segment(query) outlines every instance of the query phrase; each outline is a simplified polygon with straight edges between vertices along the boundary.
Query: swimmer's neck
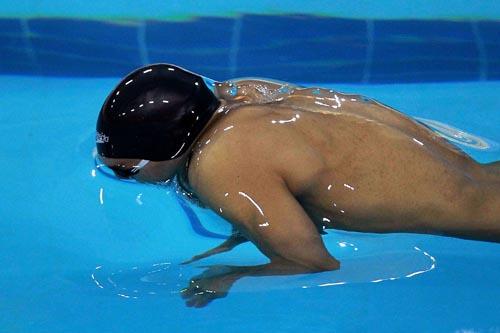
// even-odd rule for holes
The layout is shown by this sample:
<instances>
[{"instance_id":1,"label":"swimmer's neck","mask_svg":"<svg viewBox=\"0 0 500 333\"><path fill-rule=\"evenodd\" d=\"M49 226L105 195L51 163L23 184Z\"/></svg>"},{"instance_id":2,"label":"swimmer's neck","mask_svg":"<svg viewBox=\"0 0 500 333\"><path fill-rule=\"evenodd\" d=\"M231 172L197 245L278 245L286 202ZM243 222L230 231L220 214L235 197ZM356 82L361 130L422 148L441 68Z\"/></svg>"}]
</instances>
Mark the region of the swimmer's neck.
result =
<instances>
[{"instance_id":1,"label":"swimmer's neck","mask_svg":"<svg viewBox=\"0 0 500 333\"><path fill-rule=\"evenodd\" d=\"M280 83L270 80L254 78L244 78L240 79L234 79L222 82L215 83L214 93L219 100L223 100L229 104L254 103L262 102L262 97L265 92L276 90L284 86L291 87L297 87L294 85L289 83L283 82Z\"/></svg>"}]
</instances>

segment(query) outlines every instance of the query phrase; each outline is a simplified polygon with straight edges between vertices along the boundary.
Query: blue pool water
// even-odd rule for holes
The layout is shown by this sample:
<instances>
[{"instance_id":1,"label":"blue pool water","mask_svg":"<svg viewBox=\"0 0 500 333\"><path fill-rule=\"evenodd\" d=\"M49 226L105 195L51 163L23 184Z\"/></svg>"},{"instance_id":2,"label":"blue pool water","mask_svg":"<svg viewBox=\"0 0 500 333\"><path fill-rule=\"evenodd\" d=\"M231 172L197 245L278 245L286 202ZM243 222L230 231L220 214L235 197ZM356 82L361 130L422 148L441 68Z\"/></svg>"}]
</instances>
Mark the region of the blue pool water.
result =
<instances>
[{"instance_id":1,"label":"blue pool water","mask_svg":"<svg viewBox=\"0 0 500 333\"><path fill-rule=\"evenodd\" d=\"M104 96L114 85L117 79L75 79L2 76L0 84L10 90L0 99L2 135L2 161L5 166L2 196L2 231L0 235L0 307L0 326L4 332L59 332L74 331L165 332L296 332L308 328L321 332L341 331L345 332L372 331L375 326L385 331L452 332L462 329L487 332L499 329L500 269L499 244L422 235L400 234L379 235L329 231L325 238L328 249L344 263L342 271L303 276L246 278L237 282L229 296L201 309L186 308L178 292L192 276L201 272L203 265L218 264L252 265L266 261L251 244L242 245L230 253L214 257L190 266L179 266L180 262L217 244L220 240L199 235L192 228L188 218L174 194L155 187L116 182L95 171L92 157L95 116ZM500 86L499 82L467 83L383 85L332 85L344 91L359 91L388 103L411 115L434 119L500 143L498 127L500 102L496 94ZM221 233L227 232L223 222L212 213L191 207L208 230ZM476 158L484 162L500 159L500 150L482 151L463 147Z\"/></svg>"},{"instance_id":2,"label":"blue pool water","mask_svg":"<svg viewBox=\"0 0 500 333\"><path fill-rule=\"evenodd\" d=\"M214 41L214 48L194 43L210 18L186 21L137 21L116 25L103 20L11 17L0 19L0 75L0 152L4 173L0 200L0 332L304 332L500 332L500 244L416 234L377 234L329 231L324 237L328 250L343 263L340 271L306 275L246 278L235 283L228 296L200 309L187 308L178 292L208 265L255 265L267 261L252 244L243 244L232 251L187 266L179 263L221 242L206 231L227 236L228 224L213 213L185 202L174 190L115 181L95 170L93 155L96 115L105 97L125 72L147 60L176 62L219 80L250 74L320 86L367 95L412 116L432 120L457 128L488 143L487 149L459 146L480 162L500 161L500 81L499 23L493 20L417 21L323 18L308 16L263 17L256 14L239 20L224 18L209 23L229 26L230 33ZM255 27L257 21L274 27L272 40L260 43L241 37L264 32ZM313 36L284 33L302 19ZM185 38L172 41L159 37L169 29L186 32ZM341 53L332 44L337 40L349 41ZM312 33L325 27L338 27L321 36ZM306 51L297 49L309 40ZM133 55L122 55L126 49Z\"/></svg>"}]
</instances>

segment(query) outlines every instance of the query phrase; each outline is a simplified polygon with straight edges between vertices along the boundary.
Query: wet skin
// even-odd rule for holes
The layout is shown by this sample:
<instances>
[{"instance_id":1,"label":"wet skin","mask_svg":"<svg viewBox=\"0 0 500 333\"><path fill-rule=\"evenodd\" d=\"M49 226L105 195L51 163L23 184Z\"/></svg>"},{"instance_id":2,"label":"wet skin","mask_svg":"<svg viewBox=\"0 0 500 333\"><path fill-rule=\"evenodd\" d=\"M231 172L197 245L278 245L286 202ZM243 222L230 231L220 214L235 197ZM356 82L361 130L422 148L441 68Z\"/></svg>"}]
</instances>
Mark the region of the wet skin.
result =
<instances>
[{"instance_id":1,"label":"wet skin","mask_svg":"<svg viewBox=\"0 0 500 333\"><path fill-rule=\"evenodd\" d=\"M216 248L194 257L191 261L229 250L247 240L252 241L270 260L270 264L248 267L213 266L193 280L183 292L189 306L203 306L215 298L225 296L233 282L244 276L253 276L308 273L339 269L341 264L327 252L320 234L321 230L330 228L368 232L405 232L426 233L500 242L500 167L498 163L487 165L479 164L430 130L396 110L358 96L322 89L290 87L283 92L280 85L259 80L241 80L217 86L218 97L225 102L192 147L193 153L187 173L189 185L202 202L230 222L240 232ZM163 168L165 178L179 171L186 160L187 153ZM228 93L235 85L238 89L236 95ZM148 172L148 165L141 172ZM162 170L161 163L156 168Z\"/></svg>"}]
</instances>

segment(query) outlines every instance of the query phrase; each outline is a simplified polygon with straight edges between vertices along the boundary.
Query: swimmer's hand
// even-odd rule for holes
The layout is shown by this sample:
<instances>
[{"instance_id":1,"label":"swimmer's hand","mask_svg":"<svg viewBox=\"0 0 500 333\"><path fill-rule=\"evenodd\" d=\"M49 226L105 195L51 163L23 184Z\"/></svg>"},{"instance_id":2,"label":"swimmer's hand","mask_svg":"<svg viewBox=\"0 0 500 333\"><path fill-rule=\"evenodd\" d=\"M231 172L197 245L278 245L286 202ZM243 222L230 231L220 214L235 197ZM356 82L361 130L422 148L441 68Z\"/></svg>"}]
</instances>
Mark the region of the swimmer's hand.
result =
<instances>
[{"instance_id":1,"label":"swimmer's hand","mask_svg":"<svg viewBox=\"0 0 500 333\"><path fill-rule=\"evenodd\" d=\"M249 241L245 237L238 233L231 235L228 239L218 246L201 254L193 256L191 259L182 262L182 264L188 264L201 259L220 253L226 252L231 250L235 247L240 244Z\"/></svg>"},{"instance_id":2,"label":"swimmer's hand","mask_svg":"<svg viewBox=\"0 0 500 333\"><path fill-rule=\"evenodd\" d=\"M273 259L270 263L256 266L230 266L220 265L210 266L201 274L192 278L189 285L185 289L181 290L181 295L186 301L186 305L190 307L204 307L212 301L218 298L222 298L227 296L230 288L238 279L248 276L262 276L285 275L301 274L319 272L327 270L334 270L340 268L340 263L335 260L330 267L320 270L307 267L285 259Z\"/></svg>"},{"instance_id":3,"label":"swimmer's hand","mask_svg":"<svg viewBox=\"0 0 500 333\"><path fill-rule=\"evenodd\" d=\"M216 298L222 298L227 296L229 290L233 283L239 278L237 275L231 274L232 270L230 266L219 265L215 266L211 266L201 274L192 278L188 287L182 290L181 291L181 295L186 301L186 306L199 308L205 306Z\"/></svg>"}]
</instances>

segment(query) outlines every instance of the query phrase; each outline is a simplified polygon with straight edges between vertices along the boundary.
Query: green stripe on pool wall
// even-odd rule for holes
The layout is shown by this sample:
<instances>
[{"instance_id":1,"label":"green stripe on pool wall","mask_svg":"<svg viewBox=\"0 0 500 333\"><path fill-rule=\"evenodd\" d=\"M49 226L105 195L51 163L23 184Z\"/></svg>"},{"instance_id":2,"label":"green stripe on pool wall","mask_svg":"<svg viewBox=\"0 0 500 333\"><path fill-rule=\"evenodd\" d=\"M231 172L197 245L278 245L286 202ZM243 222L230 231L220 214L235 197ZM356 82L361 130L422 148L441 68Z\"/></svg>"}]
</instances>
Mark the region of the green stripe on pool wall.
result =
<instances>
[{"instance_id":1,"label":"green stripe on pool wall","mask_svg":"<svg viewBox=\"0 0 500 333\"><path fill-rule=\"evenodd\" d=\"M468 20L381 20L347 19L308 15L243 15L232 17L200 17L185 21L159 20L101 20L57 18L0 18L0 74L13 74L82 77L108 77L123 76L135 68L150 63L162 62L173 63L217 80L246 76L260 76L295 82L395 83L410 82L496 80L500 79L500 21Z\"/></svg>"},{"instance_id":2,"label":"green stripe on pool wall","mask_svg":"<svg viewBox=\"0 0 500 333\"><path fill-rule=\"evenodd\" d=\"M434 1L424 0L403 1L399 0L367 1L338 0L334 1L329 0L307 1L303 0L289 1L274 1L264 0L242 1L214 0L209 1L191 0L138 0L134 1L116 0L102 1L68 0L0 0L1 8L0 17L21 17L25 18L40 17L84 18L101 19L166 19L184 20L194 17L206 16L217 17L233 17L240 14L273 15L307 14L334 17L365 19L495 19L500 18L500 3L496 0L438 0Z\"/></svg>"}]
</instances>

